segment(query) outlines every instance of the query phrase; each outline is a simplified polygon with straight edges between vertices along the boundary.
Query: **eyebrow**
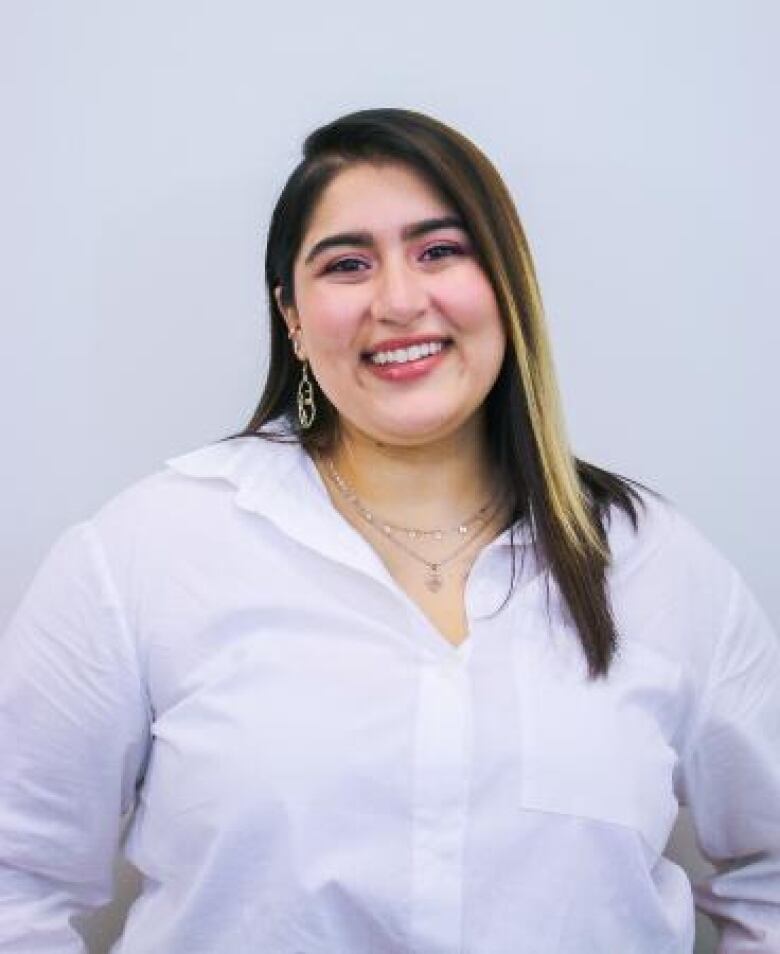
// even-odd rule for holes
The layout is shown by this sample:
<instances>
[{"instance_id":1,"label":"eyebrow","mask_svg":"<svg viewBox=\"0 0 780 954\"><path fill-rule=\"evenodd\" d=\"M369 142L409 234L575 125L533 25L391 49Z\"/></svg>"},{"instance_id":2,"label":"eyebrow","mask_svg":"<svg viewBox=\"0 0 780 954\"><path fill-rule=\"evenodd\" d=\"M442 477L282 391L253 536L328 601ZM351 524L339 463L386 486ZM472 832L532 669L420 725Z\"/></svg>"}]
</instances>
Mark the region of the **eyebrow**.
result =
<instances>
[{"instance_id":1,"label":"eyebrow","mask_svg":"<svg viewBox=\"0 0 780 954\"><path fill-rule=\"evenodd\" d=\"M339 246L345 246L372 247L374 243L371 233L366 231L353 231L333 234L325 237L314 244L306 256L304 264L309 264L315 257L328 248ZM449 215L419 221L406 226L402 230L401 235L404 240L414 239L433 231L448 228L456 228L466 231L464 222L459 216Z\"/></svg>"}]
</instances>

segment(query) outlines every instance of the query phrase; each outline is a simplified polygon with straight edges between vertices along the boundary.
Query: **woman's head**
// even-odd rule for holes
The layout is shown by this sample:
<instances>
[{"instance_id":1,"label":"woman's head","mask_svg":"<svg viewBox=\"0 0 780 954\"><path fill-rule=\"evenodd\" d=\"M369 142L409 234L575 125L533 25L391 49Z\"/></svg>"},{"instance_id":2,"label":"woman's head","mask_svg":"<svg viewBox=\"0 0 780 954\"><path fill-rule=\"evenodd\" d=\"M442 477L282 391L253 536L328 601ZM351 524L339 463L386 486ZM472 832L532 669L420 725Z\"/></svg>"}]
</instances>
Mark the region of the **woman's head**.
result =
<instances>
[{"instance_id":1,"label":"woman's head","mask_svg":"<svg viewBox=\"0 0 780 954\"><path fill-rule=\"evenodd\" d=\"M535 483L560 511L571 542L582 537L571 522L568 503L579 495L573 461L568 451L541 302L530 252L512 197L494 166L475 145L457 131L426 115L401 109L369 109L346 115L312 132L303 143L303 159L289 177L272 215L266 251L266 280L271 316L271 354L267 386L250 426L258 427L282 416L295 427L297 416L296 395L301 368L289 341L290 325L307 321L296 280L305 274L300 265L308 252L318 212L347 211L350 180L396 183L401 176L418 184L417 192L460 221L463 232L441 232L450 241L461 235L469 242L472 258L490 289L507 348L484 396L481 415L490 452L498 468L522 499ZM315 379L316 420L309 431L299 431L299 438L306 447L331 448L339 432L339 414ZM407 297L405 308L411 311L430 302L423 293L417 301ZM525 460L526 472L519 475L513 462L519 457ZM329 391L337 399L336 374L331 374ZM437 320L430 320L423 333L443 327ZM319 371L324 381L329 375L321 361ZM339 287L339 300L343 302L347 288ZM417 295L417 287L396 294ZM485 364L478 379L484 385ZM518 477L526 484L518 489Z\"/></svg>"},{"instance_id":2,"label":"woman's head","mask_svg":"<svg viewBox=\"0 0 780 954\"><path fill-rule=\"evenodd\" d=\"M305 140L303 160L290 176L272 216L266 255L266 277L271 313L271 370L267 395L274 398L272 416L283 414L294 421L295 392L300 371L287 339L291 327L299 326L303 354L311 358L319 413L312 429L299 435L307 446L332 447L341 425L356 413L368 427L372 418L386 439L424 440L454 427L484 402L501 370L507 323L495 291L503 269L498 241L502 203L504 215L517 215L497 173L472 143L452 129L424 115L397 109L376 109L350 114L315 131ZM318 349L316 316L328 317L323 301L353 321L331 322L330 329L345 332L355 329L357 310L369 311L369 297L373 300L374 328L366 320L351 344L352 348L429 335L447 340L452 353L443 356L441 373L396 386L357 364L364 389L334 360L338 336L329 337L334 349ZM304 261L314 242L342 228L365 230L370 223L378 245L365 260L337 266L353 268L353 275L314 280L312 268L323 263ZM429 217L456 219L458 224L401 242L400 227ZM482 336L453 334L454 311L473 316L468 331L482 330ZM395 414L383 417L381 409L395 406ZM394 393L405 400L382 403ZM405 200L406 217L398 205L398 198ZM334 250L345 256L349 246Z\"/></svg>"}]
</instances>

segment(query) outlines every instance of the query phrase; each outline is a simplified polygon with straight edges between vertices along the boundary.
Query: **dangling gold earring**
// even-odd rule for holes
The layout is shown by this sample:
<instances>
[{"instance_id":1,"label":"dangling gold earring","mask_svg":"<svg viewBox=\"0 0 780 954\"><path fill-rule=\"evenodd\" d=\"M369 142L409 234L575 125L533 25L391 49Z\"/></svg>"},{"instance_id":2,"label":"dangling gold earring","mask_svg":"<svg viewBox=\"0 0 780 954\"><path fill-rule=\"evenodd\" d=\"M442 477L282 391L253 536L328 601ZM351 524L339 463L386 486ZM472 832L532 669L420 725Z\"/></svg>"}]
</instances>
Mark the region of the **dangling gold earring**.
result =
<instances>
[{"instance_id":1,"label":"dangling gold earring","mask_svg":"<svg viewBox=\"0 0 780 954\"><path fill-rule=\"evenodd\" d=\"M307 361L302 355L300 339L300 328L298 327L290 332L289 336L292 340L294 353L298 359L302 361L302 373L297 392L297 407L300 426L304 429L310 429L316 417L316 408L313 385L307 374Z\"/></svg>"},{"instance_id":2,"label":"dangling gold earring","mask_svg":"<svg viewBox=\"0 0 780 954\"><path fill-rule=\"evenodd\" d=\"M307 373L307 362L304 358L302 370L302 375L298 385L297 398L298 415L300 424L303 429L309 429L312 425L316 416L316 408L313 387Z\"/></svg>"}]
</instances>

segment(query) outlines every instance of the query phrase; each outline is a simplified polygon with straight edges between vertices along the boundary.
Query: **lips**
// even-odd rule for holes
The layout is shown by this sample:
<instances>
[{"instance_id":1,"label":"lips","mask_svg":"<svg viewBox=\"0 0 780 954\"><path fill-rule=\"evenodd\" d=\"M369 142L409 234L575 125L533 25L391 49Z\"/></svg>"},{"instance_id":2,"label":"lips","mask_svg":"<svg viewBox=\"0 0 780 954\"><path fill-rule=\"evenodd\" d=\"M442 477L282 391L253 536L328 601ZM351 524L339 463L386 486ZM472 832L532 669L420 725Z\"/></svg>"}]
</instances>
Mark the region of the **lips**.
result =
<instances>
[{"instance_id":1,"label":"lips","mask_svg":"<svg viewBox=\"0 0 780 954\"><path fill-rule=\"evenodd\" d=\"M447 344L451 343L452 339L446 336L439 335L419 336L389 339L380 342L361 353L361 359L368 360L373 355L379 352L402 350L415 346L432 343L434 344L439 343Z\"/></svg>"},{"instance_id":2,"label":"lips","mask_svg":"<svg viewBox=\"0 0 780 954\"><path fill-rule=\"evenodd\" d=\"M363 364L370 374L385 381L398 383L415 381L426 376L447 359L451 349L447 344L444 344L432 353L407 360L375 361L368 357L364 359ZM422 339L422 343L433 343L433 338Z\"/></svg>"}]
</instances>

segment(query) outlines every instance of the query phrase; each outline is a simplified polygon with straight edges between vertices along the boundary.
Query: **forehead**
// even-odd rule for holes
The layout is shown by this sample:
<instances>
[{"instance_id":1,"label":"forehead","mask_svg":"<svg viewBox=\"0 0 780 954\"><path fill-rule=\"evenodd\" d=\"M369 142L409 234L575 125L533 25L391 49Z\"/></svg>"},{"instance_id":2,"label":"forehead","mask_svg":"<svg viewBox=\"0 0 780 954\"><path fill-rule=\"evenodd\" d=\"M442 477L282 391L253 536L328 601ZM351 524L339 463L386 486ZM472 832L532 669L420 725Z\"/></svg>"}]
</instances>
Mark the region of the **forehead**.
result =
<instances>
[{"instance_id":1,"label":"forehead","mask_svg":"<svg viewBox=\"0 0 780 954\"><path fill-rule=\"evenodd\" d=\"M414 220L455 212L453 208L422 175L410 167L396 163L370 163L362 162L347 167L338 173L325 189L313 211L307 232L307 236L316 237L321 232L345 229L359 229L379 232L396 230Z\"/></svg>"}]
</instances>

